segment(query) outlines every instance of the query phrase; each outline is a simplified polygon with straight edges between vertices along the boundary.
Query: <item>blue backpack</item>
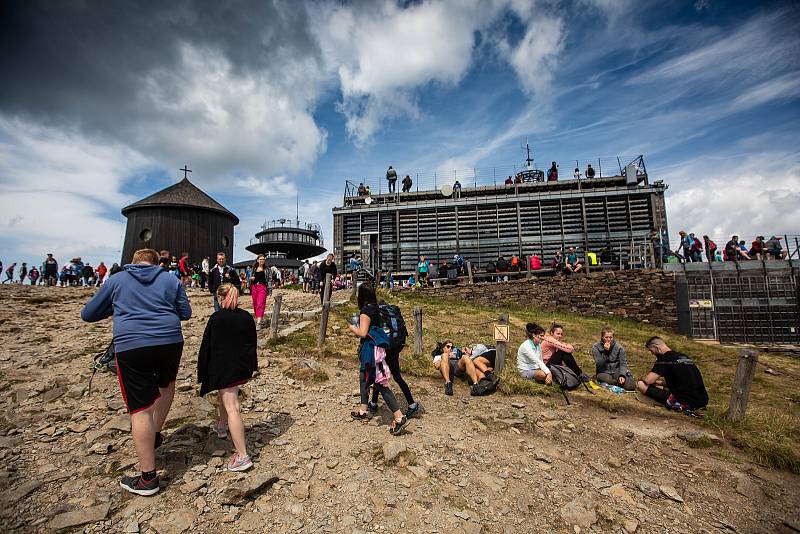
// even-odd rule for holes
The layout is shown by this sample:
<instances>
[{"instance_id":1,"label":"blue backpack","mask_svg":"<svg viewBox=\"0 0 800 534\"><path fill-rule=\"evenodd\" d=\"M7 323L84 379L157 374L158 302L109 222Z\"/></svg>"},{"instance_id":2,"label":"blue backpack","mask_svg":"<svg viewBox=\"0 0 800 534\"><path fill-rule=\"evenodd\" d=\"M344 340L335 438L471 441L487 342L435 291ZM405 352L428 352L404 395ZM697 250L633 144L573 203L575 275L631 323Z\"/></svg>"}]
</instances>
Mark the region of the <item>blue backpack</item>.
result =
<instances>
[{"instance_id":1,"label":"blue backpack","mask_svg":"<svg viewBox=\"0 0 800 534\"><path fill-rule=\"evenodd\" d=\"M387 304L379 304L378 309L380 316L380 326L389 338L389 350L398 351L402 350L405 345L408 334L406 326L399 307Z\"/></svg>"}]
</instances>

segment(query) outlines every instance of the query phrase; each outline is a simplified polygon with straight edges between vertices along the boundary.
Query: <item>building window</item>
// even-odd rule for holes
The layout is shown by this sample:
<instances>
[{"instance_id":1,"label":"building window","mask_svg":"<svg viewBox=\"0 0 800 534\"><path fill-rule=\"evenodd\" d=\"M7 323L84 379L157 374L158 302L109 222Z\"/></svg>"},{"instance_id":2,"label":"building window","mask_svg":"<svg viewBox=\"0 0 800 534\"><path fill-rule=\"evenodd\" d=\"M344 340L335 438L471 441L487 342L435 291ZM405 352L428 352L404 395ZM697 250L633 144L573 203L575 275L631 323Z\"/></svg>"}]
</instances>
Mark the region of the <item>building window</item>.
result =
<instances>
[{"instance_id":1,"label":"building window","mask_svg":"<svg viewBox=\"0 0 800 534\"><path fill-rule=\"evenodd\" d=\"M150 241L152 237L152 233L151 229L147 228L143 228L145 229L142 229L139 235L140 240L145 242Z\"/></svg>"},{"instance_id":2,"label":"building window","mask_svg":"<svg viewBox=\"0 0 800 534\"><path fill-rule=\"evenodd\" d=\"M229 247L230 243L230 238L227 236L223 236L222 241L223 248L225 248Z\"/></svg>"}]
</instances>

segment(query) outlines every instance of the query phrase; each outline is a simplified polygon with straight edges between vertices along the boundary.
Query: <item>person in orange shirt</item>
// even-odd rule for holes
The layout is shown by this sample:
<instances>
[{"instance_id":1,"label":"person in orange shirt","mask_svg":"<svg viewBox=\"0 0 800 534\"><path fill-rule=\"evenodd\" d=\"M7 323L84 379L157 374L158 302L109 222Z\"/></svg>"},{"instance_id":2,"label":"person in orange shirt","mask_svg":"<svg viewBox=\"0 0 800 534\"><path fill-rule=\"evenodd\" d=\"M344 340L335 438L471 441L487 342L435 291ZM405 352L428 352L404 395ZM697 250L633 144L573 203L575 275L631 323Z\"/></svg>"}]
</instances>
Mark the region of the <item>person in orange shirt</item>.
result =
<instances>
[{"instance_id":1,"label":"person in orange shirt","mask_svg":"<svg viewBox=\"0 0 800 534\"><path fill-rule=\"evenodd\" d=\"M591 378L581 370L573 355L575 349L573 345L566 343L563 339L564 331L563 326L553 322L548 333L544 335L542 343L542 359L547 366L556 365L562 365L567 367L573 371L583 382L588 382Z\"/></svg>"}]
</instances>

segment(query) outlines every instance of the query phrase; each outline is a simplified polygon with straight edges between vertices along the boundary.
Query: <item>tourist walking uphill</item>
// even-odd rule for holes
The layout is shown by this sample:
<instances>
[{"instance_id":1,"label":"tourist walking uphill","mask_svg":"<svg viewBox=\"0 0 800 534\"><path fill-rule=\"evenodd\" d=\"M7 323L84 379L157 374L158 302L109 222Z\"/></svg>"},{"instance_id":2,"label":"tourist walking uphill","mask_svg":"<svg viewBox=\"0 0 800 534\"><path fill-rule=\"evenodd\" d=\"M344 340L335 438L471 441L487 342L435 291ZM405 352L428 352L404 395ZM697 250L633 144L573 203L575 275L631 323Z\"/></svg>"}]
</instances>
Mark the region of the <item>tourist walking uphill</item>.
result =
<instances>
[{"instance_id":1,"label":"tourist walking uphill","mask_svg":"<svg viewBox=\"0 0 800 534\"><path fill-rule=\"evenodd\" d=\"M250 280L251 284L251 295L255 318L256 330L260 330L261 328L267 300L269 292L267 275L268 271L264 255L259 255L256 260L252 268Z\"/></svg>"},{"instance_id":2,"label":"tourist walking uphill","mask_svg":"<svg viewBox=\"0 0 800 534\"><path fill-rule=\"evenodd\" d=\"M239 288L241 281L236 271L230 266L226 264L226 255L222 252L218 252L216 259L216 263L210 272L208 285L209 290L213 297L213 301L215 312L220 309L219 303L217 297L217 290L222 283L231 283Z\"/></svg>"},{"instance_id":3,"label":"tourist walking uphill","mask_svg":"<svg viewBox=\"0 0 800 534\"><path fill-rule=\"evenodd\" d=\"M131 417L131 431L141 472L140 476L124 476L119 484L126 490L141 495L152 495L159 491L159 481L155 467L155 450L162 442L161 431L172 403L175 389L175 381L183 349L183 339L180 321L189 320L192 311L183 287L178 279L170 275L158 266L158 253L150 248L134 252L132 264L125 265L122 273L110 278L84 307L80 315L84 321L95 322L113 316L113 340L119 384L123 400Z\"/></svg>"},{"instance_id":4,"label":"tourist walking uphill","mask_svg":"<svg viewBox=\"0 0 800 534\"><path fill-rule=\"evenodd\" d=\"M219 390L219 419L215 427L218 438L225 439L230 432L236 451L226 466L231 471L245 471L253 465L246 448L245 431L238 396L239 388L249 380L257 369L257 335L254 321L248 312L238 308L238 290L232 283L222 283L217 290L217 299L221 308L210 316L205 329L198 357L198 381L201 385L200 395L204 396L210 392Z\"/></svg>"},{"instance_id":5,"label":"tourist walking uphill","mask_svg":"<svg viewBox=\"0 0 800 534\"><path fill-rule=\"evenodd\" d=\"M393 421L388 431L393 435L398 435L402 433L409 421L408 417L401 412L396 397L388 385L391 374L385 359L385 352L390 344L389 339L384 330L379 327L380 321L380 314L374 290L366 283L359 287L357 297L360 313L357 325L348 324L350 331L358 337L360 341L358 353L360 365L359 371L360 405L358 410L350 413L353 418L359 420L367 420L371 418L368 407L370 387L374 387L381 395L393 414Z\"/></svg>"},{"instance_id":6,"label":"tourist walking uphill","mask_svg":"<svg viewBox=\"0 0 800 534\"><path fill-rule=\"evenodd\" d=\"M331 283L337 277L337 267L334 261L334 254L328 254L325 261L319 266L318 276L320 281L320 292L321 302L324 302L326 275L331 273Z\"/></svg>"}]
</instances>

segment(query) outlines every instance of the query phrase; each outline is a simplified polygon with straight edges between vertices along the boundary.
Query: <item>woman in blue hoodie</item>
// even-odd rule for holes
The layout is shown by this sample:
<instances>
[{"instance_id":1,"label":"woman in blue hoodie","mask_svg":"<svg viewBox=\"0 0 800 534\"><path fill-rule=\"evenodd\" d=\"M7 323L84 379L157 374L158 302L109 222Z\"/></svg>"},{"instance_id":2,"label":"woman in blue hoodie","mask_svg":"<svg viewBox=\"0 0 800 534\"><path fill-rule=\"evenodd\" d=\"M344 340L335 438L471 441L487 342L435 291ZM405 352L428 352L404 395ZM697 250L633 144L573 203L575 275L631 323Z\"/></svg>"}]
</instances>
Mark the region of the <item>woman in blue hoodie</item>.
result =
<instances>
[{"instance_id":1,"label":"woman in blue hoodie","mask_svg":"<svg viewBox=\"0 0 800 534\"><path fill-rule=\"evenodd\" d=\"M192 311L183 287L178 279L158 267L158 253L150 248L134 252L132 264L124 265L123 271L108 280L82 310L81 317L84 321L95 322L113 316L113 338L118 378L123 399L131 416L131 431L142 474L138 476L123 477L120 483L125 490L141 495L152 495L159 491L159 482L155 469L155 450L162 442L161 430L170 408L174 394L175 382L183 347L183 339L180 322L191 317Z\"/></svg>"},{"instance_id":2,"label":"woman in blue hoodie","mask_svg":"<svg viewBox=\"0 0 800 534\"><path fill-rule=\"evenodd\" d=\"M387 405L393 413L393 420L389 430L392 435L400 435L410 420L403 414L393 393L389 388L375 381L375 369L374 352L375 346L388 345L388 338L383 329L379 327L379 313L375 291L367 284L363 284L358 288L357 299L360 310L358 325L349 324L350 331L360 339L359 354L361 363L359 377L361 403L358 410L351 412L352 418L360 420L367 420L371 418L368 408L370 386L374 387L383 397Z\"/></svg>"}]
</instances>

